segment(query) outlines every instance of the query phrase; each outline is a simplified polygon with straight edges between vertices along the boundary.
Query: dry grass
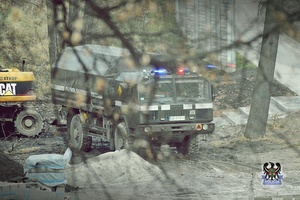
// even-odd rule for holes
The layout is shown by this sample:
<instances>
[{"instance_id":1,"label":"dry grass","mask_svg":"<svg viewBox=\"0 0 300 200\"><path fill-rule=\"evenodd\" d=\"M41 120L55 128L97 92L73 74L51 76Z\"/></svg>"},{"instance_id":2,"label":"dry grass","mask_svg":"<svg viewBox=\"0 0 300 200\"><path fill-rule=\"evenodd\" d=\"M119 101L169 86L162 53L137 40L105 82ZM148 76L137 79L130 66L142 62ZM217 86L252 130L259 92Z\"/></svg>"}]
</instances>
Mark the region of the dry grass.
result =
<instances>
[{"instance_id":1,"label":"dry grass","mask_svg":"<svg viewBox=\"0 0 300 200\"><path fill-rule=\"evenodd\" d=\"M274 124L268 125L266 132L264 137L256 139L249 139L244 136L242 131L240 127L229 129L228 130L224 129L221 131L228 132L229 136L225 138L221 139L217 137L212 140L210 144L212 149L213 148L248 148L260 150L264 148L274 149L288 148L298 146L300 146L300 134L299 125L300 112L290 113L285 119L276 119Z\"/></svg>"},{"instance_id":2,"label":"dry grass","mask_svg":"<svg viewBox=\"0 0 300 200\"><path fill-rule=\"evenodd\" d=\"M30 153L35 152L41 149L41 147L27 147L29 148L25 148L14 150L13 151L10 147L10 149L7 149L3 152L8 155L17 154L26 154Z\"/></svg>"}]
</instances>

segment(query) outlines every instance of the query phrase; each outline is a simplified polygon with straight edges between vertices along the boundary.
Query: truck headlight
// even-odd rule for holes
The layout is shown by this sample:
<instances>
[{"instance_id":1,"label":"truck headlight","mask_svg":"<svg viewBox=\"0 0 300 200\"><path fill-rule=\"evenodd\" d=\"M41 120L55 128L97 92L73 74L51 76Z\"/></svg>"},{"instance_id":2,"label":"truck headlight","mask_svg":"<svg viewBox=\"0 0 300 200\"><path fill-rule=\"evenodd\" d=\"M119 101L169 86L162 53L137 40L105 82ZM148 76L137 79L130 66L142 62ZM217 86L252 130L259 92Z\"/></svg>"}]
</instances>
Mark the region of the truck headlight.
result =
<instances>
[{"instance_id":1,"label":"truck headlight","mask_svg":"<svg viewBox=\"0 0 300 200\"><path fill-rule=\"evenodd\" d=\"M202 129L204 130L208 130L208 125L207 124L203 124Z\"/></svg>"},{"instance_id":2,"label":"truck headlight","mask_svg":"<svg viewBox=\"0 0 300 200\"><path fill-rule=\"evenodd\" d=\"M152 129L148 126L146 126L145 128L144 126L144 131L145 133L149 133L151 130Z\"/></svg>"}]
</instances>

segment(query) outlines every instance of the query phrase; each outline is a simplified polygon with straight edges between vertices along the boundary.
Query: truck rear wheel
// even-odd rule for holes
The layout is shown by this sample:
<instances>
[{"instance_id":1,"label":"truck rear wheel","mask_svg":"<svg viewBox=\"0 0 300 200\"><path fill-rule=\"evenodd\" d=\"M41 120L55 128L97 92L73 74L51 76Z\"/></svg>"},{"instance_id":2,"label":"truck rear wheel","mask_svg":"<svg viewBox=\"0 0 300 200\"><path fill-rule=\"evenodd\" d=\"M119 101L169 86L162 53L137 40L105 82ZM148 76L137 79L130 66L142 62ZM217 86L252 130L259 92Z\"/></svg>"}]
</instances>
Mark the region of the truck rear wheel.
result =
<instances>
[{"instance_id":1,"label":"truck rear wheel","mask_svg":"<svg viewBox=\"0 0 300 200\"><path fill-rule=\"evenodd\" d=\"M124 122L122 122L117 125L114 132L114 142L115 150L128 149L129 147L129 135L127 131L126 126Z\"/></svg>"},{"instance_id":2,"label":"truck rear wheel","mask_svg":"<svg viewBox=\"0 0 300 200\"><path fill-rule=\"evenodd\" d=\"M30 137L35 136L42 132L43 128L44 128L44 124L42 116L36 111L34 110L24 110L19 113L18 114L14 123L15 125L16 130L21 134Z\"/></svg>"},{"instance_id":3,"label":"truck rear wheel","mask_svg":"<svg viewBox=\"0 0 300 200\"><path fill-rule=\"evenodd\" d=\"M87 152L91 150L92 140L92 138L87 136L85 138L84 133L82 122L80 118L80 114L77 114L72 116L68 130L68 146L72 149L74 150Z\"/></svg>"}]
</instances>

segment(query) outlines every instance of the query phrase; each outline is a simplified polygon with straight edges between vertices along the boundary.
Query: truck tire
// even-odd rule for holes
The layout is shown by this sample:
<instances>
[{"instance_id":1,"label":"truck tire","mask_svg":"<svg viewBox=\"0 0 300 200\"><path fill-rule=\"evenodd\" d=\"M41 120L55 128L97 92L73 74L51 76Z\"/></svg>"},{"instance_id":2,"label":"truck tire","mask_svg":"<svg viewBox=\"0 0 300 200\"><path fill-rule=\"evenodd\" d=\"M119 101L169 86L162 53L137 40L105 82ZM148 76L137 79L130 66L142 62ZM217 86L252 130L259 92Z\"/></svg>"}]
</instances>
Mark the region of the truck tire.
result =
<instances>
[{"instance_id":1,"label":"truck tire","mask_svg":"<svg viewBox=\"0 0 300 200\"><path fill-rule=\"evenodd\" d=\"M178 154L187 155L189 152L189 146L191 138L190 136L186 136L180 144L179 142L176 146Z\"/></svg>"},{"instance_id":2,"label":"truck tire","mask_svg":"<svg viewBox=\"0 0 300 200\"><path fill-rule=\"evenodd\" d=\"M81 149L81 151L86 152L87 152L91 151L92 147L92 137L88 136L83 136L83 141Z\"/></svg>"},{"instance_id":3,"label":"truck tire","mask_svg":"<svg viewBox=\"0 0 300 200\"><path fill-rule=\"evenodd\" d=\"M176 146L177 148L177 152L180 154L184 155L197 153L199 150L200 149L199 144L199 137L195 136L186 136L183 141Z\"/></svg>"},{"instance_id":4,"label":"truck tire","mask_svg":"<svg viewBox=\"0 0 300 200\"><path fill-rule=\"evenodd\" d=\"M126 126L124 122L120 122L116 127L114 131L114 142L115 150L128 149L129 147L129 135L127 131Z\"/></svg>"},{"instance_id":5,"label":"truck tire","mask_svg":"<svg viewBox=\"0 0 300 200\"><path fill-rule=\"evenodd\" d=\"M191 137L191 139L189 145L189 154L194 154L199 153L200 145L201 135L199 135Z\"/></svg>"},{"instance_id":6,"label":"truck tire","mask_svg":"<svg viewBox=\"0 0 300 200\"><path fill-rule=\"evenodd\" d=\"M87 152L91 150L92 140L92 138L88 136L84 136L84 132L82 122L80 118L80 114L77 114L72 116L68 130L68 146L73 150L78 151L82 151Z\"/></svg>"},{"instance_id":7,"label":"truck tire","mask_svg":"<svg viewBox=\"0 0 300 200\"><path fill-rule=\"evenodd\" d=\"M18 113L14 123L15 125L16 130L21 134L30 137L35 136L42 132L43 128L44 128L44 124L42 116L36 111L34 110L24 110L19 113Z\"/></svg>"}]
</instances>

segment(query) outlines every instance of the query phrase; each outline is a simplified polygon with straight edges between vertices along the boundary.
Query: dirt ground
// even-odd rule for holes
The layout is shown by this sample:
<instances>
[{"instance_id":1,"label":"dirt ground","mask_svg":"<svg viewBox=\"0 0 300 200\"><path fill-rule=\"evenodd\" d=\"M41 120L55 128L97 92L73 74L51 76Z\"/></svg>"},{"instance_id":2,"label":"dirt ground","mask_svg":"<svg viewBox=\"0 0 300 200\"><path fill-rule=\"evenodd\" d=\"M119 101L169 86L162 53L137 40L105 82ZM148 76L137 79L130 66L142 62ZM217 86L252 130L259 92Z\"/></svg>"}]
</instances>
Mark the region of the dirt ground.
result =
<instances>
[{"instance_id":1,"label":"dirt ground","mask_svg":"<svg viewBox=\"0 0 300 200\"><path fill-rule=\"evenodd\" d=\"M69 166L68 171L75 175L67 180L69 184L83 188L68 194L75 199L85 199L83 198L95 199L99 198L106 199L224 199L250 199L262 197L296 197L299 192L300 187L298 178L300 163L298 159L300 155L299 147L300 143L299 130L297 123L300 113L298 112L290 115L285 119L278 120L273 124L269 124L265 138L250 141L242 136L243 126L219 127L214 134L205 141L201 141L201 147L198 152L183 158L179 158L175 150L169 149L162 151L163 160L145 160L133 153L124 151L108 153L89 159L87 164L80 164ZM261 177L263 164L270 161L275 162L279 162L282 166L282 173L284 177L282 186L263 186Z\"/></svg>"},{"instance_id":2,"label":"dirt ground","mask_svg":"<svg viewBox=\"0 0 300 200\"><path fill-rule=\"evenodd\" d=\"M264 138L249 140L243 136L244 126L229 126L217 127L213 135L207 137L205 141L199 138L200 146L196 152L185 157L178 156L176 150L164 147L156 153L160 155L158 160L144 159L134 153L125 150L113 152L107 152L104 148L100 148L97 142L94 143L94 148L90 153L78 154L74 155L73 164L67 165L68 183L66 195L73 199L210 199L250 199L262 197L277 197L289 195L290 199L299 193L300 189L299 178L300 136L298 123L299 123L300 112L290 113L285 119L277 119L269 124ZM22 138L14 136L1 141L0 146L3 153L0 157L2 165L0 169L0 180L5 181L23 173L23 164L26 158L31 155L46 153L56 153L63 154L66 148L61 135L65 133L65 129L50 126L47 132L42 134L36 138ZM216 113L226 109L231 109L241 106L249 105L255 77L255 71L249 70L225 76L218 76L214 81L216 97L215 104ZM263 186L261 177L263 164L270 161L282 164L283 186ZM294 95L290 90L275 82L272 96L281 96Z\"/></svg>"}]
</instances>

